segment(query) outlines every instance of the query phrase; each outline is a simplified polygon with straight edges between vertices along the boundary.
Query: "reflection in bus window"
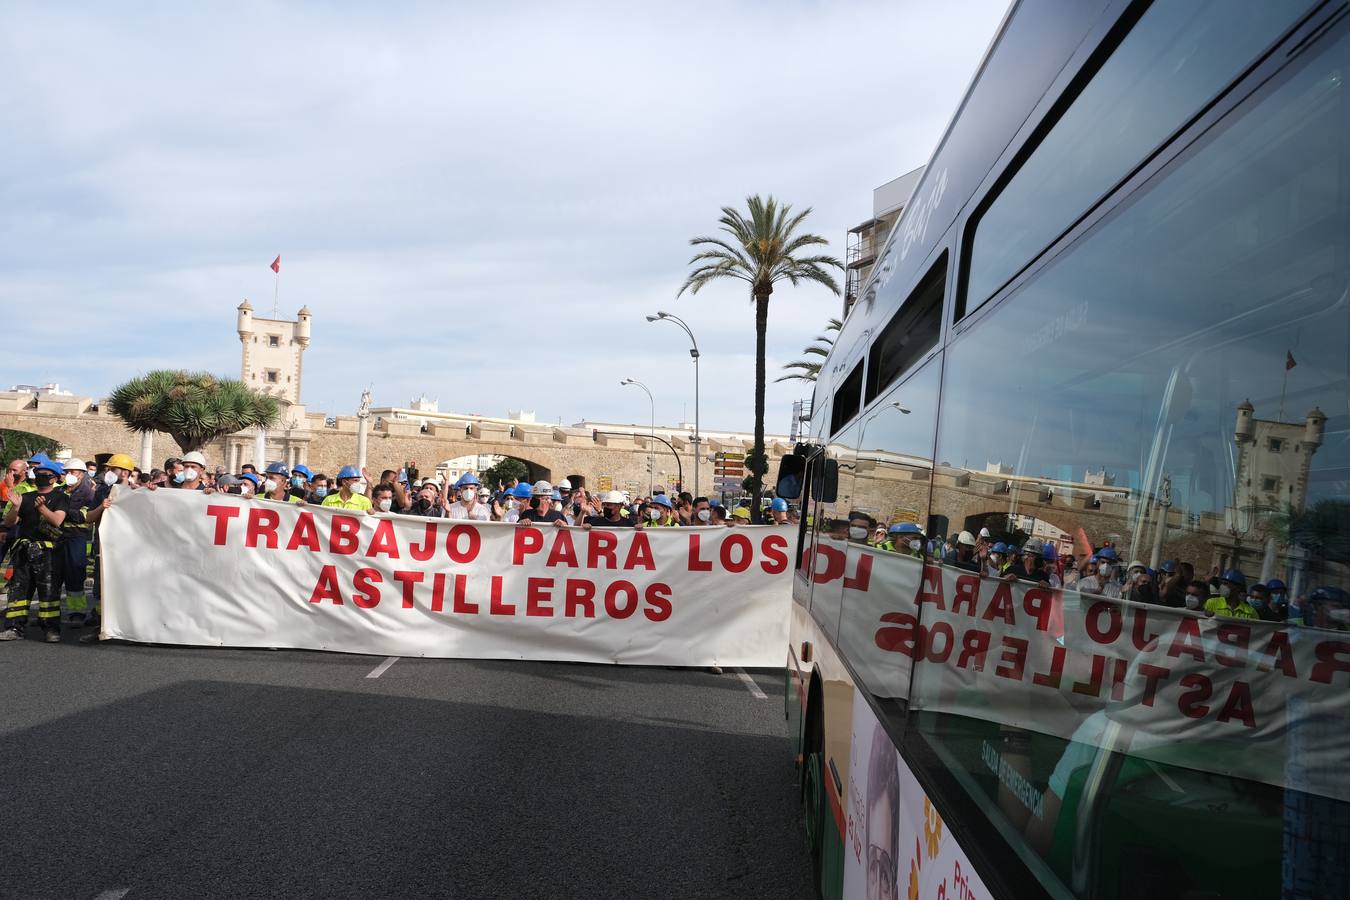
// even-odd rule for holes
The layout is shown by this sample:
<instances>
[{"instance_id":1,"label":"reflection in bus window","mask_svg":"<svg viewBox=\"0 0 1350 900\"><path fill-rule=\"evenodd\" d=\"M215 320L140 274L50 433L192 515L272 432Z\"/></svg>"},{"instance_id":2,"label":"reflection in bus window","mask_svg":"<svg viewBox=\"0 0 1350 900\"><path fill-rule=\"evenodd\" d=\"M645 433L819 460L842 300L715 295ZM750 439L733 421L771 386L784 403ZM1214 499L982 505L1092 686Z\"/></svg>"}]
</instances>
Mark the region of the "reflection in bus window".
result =
<instances>
[{"instance_id":1,"label":"reflection in bus window","mask_svg":"<svg viewBox=\"0 0 1350 900\"><path fill-rule=\"evenodd\" d=\"M1013 608L1045 610L1027 657L990 655L983 665L1022 666L1061 688L1054 703L988 706L952 687L952 677L984 677L953 655L915 666L911 696L919 729L972 795L999 810L999 825L1026 857L1079 896L1281 896L1282 871L1327 872L1314 835L1347 819L1347 675L1268 681L1271 669L1235 664L1212 650L1239 635L1253 647L1290 646L1292 655L1327 652L1350 626L1350 215L1350 108L1345 81L1350 43L1343 23L1022 285L948 347L932 494L933 513L981 539L982 581L941 566L947 592L995 605L999 585L1008 584ZM1063 601L1047 608L1027 578L987 568L997 544L1021 564L1064 582ZM1170 683L1158 671L1195 676L1211 703L1149 706L1144 689ZM1082 648L1111 621L1122 627L1109 661ZM1197 650L1188 656L1157 636L1194 633Z\"/></svg>"},{"instance_id":2,"label":"reflection in bus window","mask_svg":"<svg viewBox=\"0 0 1350 900\"><path fill-rule=\"evenodd\" d=\"M811 573L811 615L832 640L836 637L843 583L846 579L845 564L847 546L850 541L865 541L870 531L870 523L861 517L855 521L851 504L854 491L854 439L859 426L855 423L836 436L826 447L825 457L838 463L838 487L834 502L815 502L812 527L814 534L811 559L805 563Z\"/></svg>"},{"instance_id":3,"label":"reflection in bus window","mask_svg":"<svg viewBox=\"0 0 1350 900\"><path fill-rule=\"evenodd\" d=\"M965 312L973 312L1085 212L1106 191L1227 84L1233 74L1275 40L1310 4L1305 0L1162 0L1153 4L978 221L969 262Z\"/></svg>"}]
</instances>

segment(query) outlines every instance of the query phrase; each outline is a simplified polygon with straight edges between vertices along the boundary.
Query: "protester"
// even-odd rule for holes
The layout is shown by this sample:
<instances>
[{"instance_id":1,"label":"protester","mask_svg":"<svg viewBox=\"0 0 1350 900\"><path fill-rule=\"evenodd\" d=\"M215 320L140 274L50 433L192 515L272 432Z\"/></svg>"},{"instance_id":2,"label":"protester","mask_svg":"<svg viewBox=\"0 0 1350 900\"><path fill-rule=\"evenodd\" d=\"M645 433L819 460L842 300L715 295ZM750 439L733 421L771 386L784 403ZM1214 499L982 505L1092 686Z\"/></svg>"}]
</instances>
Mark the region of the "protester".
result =
<instances>
[{"instance_id":1,"label":"protester","mask_svg":"<svg viewBox=\"0 0 1350 900\"><path fill-rule=\"evenodd\" d=\"M443 518L447 515L441 494L435 482L428 480L418 488L411 507L402 511L404 514L430 518Z\"/></svg>"},{"instance_id":2,"label":"protester","mask_svg":"<svg viewBox=\"0 0 1350 900\"><path fill-rule=\"evenodd\" d=\"M75 457L65 462L64 491L68 499L68 511L57 550L58 576L66 594L66 608L71 624L77 627L84 625L88 609L85 588L92 530L86 516L95 502L96 489L84 462Z\"/></svg>"},{"instance_id":3,"label":"protester","mask_svg":"<svg viewBox=\"0 0 1350 900\"><path fill-rule=\"evenodd\" d=\"M553 508L553 487L549 482L541 480L535 483L530 492L531 501L529 506L520 510L517 523L552 524L563 528L568 524L564 515Z\"/></svg>"},{"instance_id":4,"label":"protester","mask_svg":"<svg viewBox=\"0 0 1350 900\"><path fill-rule=\"evenodd\" d=\"M1259 619L1258 613L1246 600L1245 595L1247 583L1244 574L1236 569L1230 569L1223 572L1219 579L1218 595L1210 597L1203 606L1206 611L1215 615L1236 618Z\"/></svg>"},{"instance_id":5,"label":"protester","mask_svg":"<svg viewBox=\"0 0 1350 900\"><path fill-rule=\"evenodd\" d=\"M487 505L479 501L478 490L480 486L479 479L471 473L465 473L456 483L455 488L458 492L458 500L448 505L445 512L448 518L459 520L486 521L491 520L491 512Z\"/></svg>"},{"instance_id":6,"label":"protester","mask_svg":"<svg viewBox=\"0 0 1350 900\"><path fill-rule=\"evenodd\" d=\"M585 517L582 528L589 530L594 527L617 528L635 528L640 529L644 527L644 523L624 514L625 501L622 493L615 491L608 491L601 499L601 514Z\"/></svg>"},{"instance_id":7,"label":"protester","mask_svg":"<svg viewBox=\"0 0 1350 900\"><path fill-rule=\"evenodd\" d=\"M0 641L23 639L28 617L30 597L35 595L38 601L38 615L45 642L60 642L61 585L58 576L57 545L61 538L69 504L66 494L57 487L57 479L65 474L62 464L40 455L29 460L29 466L34 473L34 489L17 495L17 502L11 501L2 521L6 528L17 526L17 537L10 551L10 564L13 569Z\"/></svg>"},{"instance_id":8,"label":"protester","mask_svg":"<svg viewBox=\"0 0 1350 900\"><path fill-rule=\"evenodd\" d=\"M338 490L325 496L322 501L322 506L371 512L373 507L371 500L365 494L367 486L359 469L351 464L341 468L336 478Z\"/></svg>"}]
</instances>

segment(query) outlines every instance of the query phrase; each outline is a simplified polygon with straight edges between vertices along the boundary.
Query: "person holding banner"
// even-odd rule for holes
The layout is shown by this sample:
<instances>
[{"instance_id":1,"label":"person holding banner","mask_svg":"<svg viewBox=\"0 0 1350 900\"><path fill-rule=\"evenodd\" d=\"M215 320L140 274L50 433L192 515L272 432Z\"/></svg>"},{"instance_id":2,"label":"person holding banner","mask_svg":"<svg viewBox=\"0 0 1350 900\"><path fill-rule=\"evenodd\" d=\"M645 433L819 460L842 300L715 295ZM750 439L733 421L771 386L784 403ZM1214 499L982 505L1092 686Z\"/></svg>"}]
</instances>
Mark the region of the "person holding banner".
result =
<instances>
[{"instance_id":1,"label":"person holding banner","mask_svg":"<svg viewBox=\"0 0 1350 900\"><path fill-rule=\"evenodd\" d=\"M269 464L266 468L262 489L259 494L259 499L277 502L304 503L303 498L293 495L290 489L290 471L284 463L278 461Z\"/></svg>"},{"instance_id":2,"label":"person holding banner","mask_svg":"<svg viewBox=\"0 0 1350 900\"><path fill-rule=\"evenodd\" d=\"M403 514L431 518L444 518L447 514L442 502L442 497L435 483L431 481L426 481L418 488L415 499L409 508L401 511Z\"/></svg>"},{"instance_id":3,"label":"person holding banner","mask_svg":"<svg viewBox=\"0 0 1350 900\"><path fill-rule=\"evenodd\" d=\"M553 488L549 482L541 480L534 484L529 493L531 498L529 506L521 509L517 519L517 524L551 524L561 527L568 525L565 515L553 508Z\"/></svg>"},{"instance_id":4,"label":"person holding banner","mask_svg":"<svg viewBox=\"0 0 1350 900\"><path fill-rule=\"evenodd\" d=\"M13 573L9 586L8 599L0 641L13 641L23 638L27 622L30 595L36 593L39 606L39 619L46 643L60 642L61 585L57 578L56 544L60 540L69 505L66 493L56 489L56 479L65 474L63 465L42 455L29 460L30 467L35 471L34 490L16 496L4 516L3 524L6 529L18 526L17 538L11 550L10 557Z\"/></svg>"},{"instance_id":5,"label":"person holding banner","mask_svg":"<svg viewBox=\"0 0 1350 900\"><path fill-rule=\"evenodd\" d=\"M371 512L373 504L365 495L366 485L362 479L360 470L356 466L349 465L341 468L337 476L338 492L325 495L321 506Z\"/></svg>"},{"instance_id":6,"label":"person holding banner","mask_svg":"<svg viewBox=\"0 0 1350 900\"><path fill-rule=\"evenodd\" d=\"M471 473L465 473L455 484L459 494L459 499L446 508L446 518L460 520L489 521L491 517L487 505L479 502L478 497L479 479Z\"/></svg>"},{"instance_id":7,"label":"person holding banner","mask_svg":"<svg viewBox=\"0 0 1350 900\"><path fill-rule=\"evenodd\" d=\"M584 519L582 528L588 530L593 527L610 528L633 528L640 529L644 528L644 523L623 514L624 500L622 493L615 491L609 491L601 497L601 514L589 516Z\"/></svg>"}]
</instances>

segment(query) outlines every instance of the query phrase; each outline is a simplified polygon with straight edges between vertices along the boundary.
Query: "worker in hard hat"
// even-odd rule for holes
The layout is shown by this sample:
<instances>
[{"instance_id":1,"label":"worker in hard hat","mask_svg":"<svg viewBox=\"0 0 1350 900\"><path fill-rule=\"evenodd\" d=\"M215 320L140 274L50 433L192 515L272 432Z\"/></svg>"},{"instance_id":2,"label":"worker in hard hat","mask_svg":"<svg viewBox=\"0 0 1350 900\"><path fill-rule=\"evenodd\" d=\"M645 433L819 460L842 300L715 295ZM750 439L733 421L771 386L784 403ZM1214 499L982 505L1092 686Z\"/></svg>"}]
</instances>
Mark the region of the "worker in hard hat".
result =
<instances>
[{"instance_id":1,"label":"worker in hard hat","mask_svg":"<svg viewBox=\"0 0 1350 900\"><path fill-rule=\"evenodd\" d=\"M24 637L27 624L30 596L37 595L38 614L45 641L51 643L60 642L60 586L56 551L69 505L68 496L56 486L65 473L63 465L40 454L29 460L29 467L34 473L34 490L18 495L18 503L11 502L3 519L4 528L18 527L18 537L11 550L10 561L13 570L3 622L0 626L0 641L14 641Z\"/></svg>"},{"instance_id":2,"label":"worker in hard hat","mask_svg":"<svg viewBox=\"0 0 1350 900\"><path fill-rule=\"evenodd\" d=\"M644 523L627 515L625 511L626 502L622 492L612 490L603 494L600 499L601 514L586 517L583 522L583 529L589 529L593 527L610 528L633 528L640 529L644 528Z\"/></svg>"},{"instance_id":3,"label":"worker in hard hat","mask_svg":"<svg viewBox=\"0 0 1350 900\"><path fill-rule=\"evenodd\" d=\"M105 470L96 487L92 503L83 515L86 522L93 527L92 546L93 569L92 584L88 597L88 610L83 625L98 625L101 611L101 568L98 562L101 550L97 527L104 513L121 493L135 488L132 476L135 465L129 455L118 453L109 457L105 465ZM83 636L80 641L87 642L97 640L97 634Z\"/></svg>"},{"instance_id":4,"label":"worker in hard hat","mask_svg":"<svg viewBox=\"0 0 1350 900\"><path fill-rule=\"evenodd\" d=\"M553 507L553 485L547 481L539 480L530 489L530 504L520 510L517 520L517 524L550 524L564 528L568 524L564 514Z\"/></svg>"},{"instance_id":5,"label":"worker in hard hat","mask_svg":"<svg viewBox=\"0 0 1350 900\"><path fill-rule=\"evenodd\" d=\"M338 490L325 496L321 505L325 507L333 507L360 511L371 513L374 505L366 494L367 485L360 470L356 466L348 465L340 469L337 476Z\"/></svg>"},{"instance_id":6,"label":"worker in hard hat","mask_svg":"<svg viewBox=\"0 0 1350 900\"><path fill-rule=\"evenodd\" d=\"M58 583L64 587L66 596L65 604L70 623L81 628L87 616L87 601L85 586L92 528L85 517L94 503L96 489L83 461L74 457L63 464L65 471L58 489L66 494L69 508L62 529L61 538L57 545L55 559Z\"/></svg>"}]
</instances>

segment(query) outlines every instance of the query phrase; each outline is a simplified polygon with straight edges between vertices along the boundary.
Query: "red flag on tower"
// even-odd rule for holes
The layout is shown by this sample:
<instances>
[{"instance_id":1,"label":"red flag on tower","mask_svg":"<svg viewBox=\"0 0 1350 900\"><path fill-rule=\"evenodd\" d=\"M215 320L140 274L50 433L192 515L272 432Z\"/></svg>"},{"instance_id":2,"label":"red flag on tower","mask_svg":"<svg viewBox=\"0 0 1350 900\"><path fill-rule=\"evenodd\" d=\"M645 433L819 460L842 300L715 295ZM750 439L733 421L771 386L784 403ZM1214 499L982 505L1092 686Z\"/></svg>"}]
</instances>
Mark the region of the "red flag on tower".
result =
<instances>
[{"instance_id":1,"label":"red flag on tower","mask_svg":"<svg viewBox=\"0 0 1350 900\"><path fill-rule=\"evenodd\" d=\"M279 274L280 262L281 258L279 254L270 266L270 267L274 272Z\"/></svg>"},{"instance_id":2,"label":"red flag on tower","mask_svg":"<svg viewBox=\"0 0 1350 900\"><path fill-rule=\"evenodd\" d=\"M1286 371L1290 370L1296 366L1296 362L1291 351L1287 351L1287 357L1285 367Z\"/></svg>"}]
</instances>

